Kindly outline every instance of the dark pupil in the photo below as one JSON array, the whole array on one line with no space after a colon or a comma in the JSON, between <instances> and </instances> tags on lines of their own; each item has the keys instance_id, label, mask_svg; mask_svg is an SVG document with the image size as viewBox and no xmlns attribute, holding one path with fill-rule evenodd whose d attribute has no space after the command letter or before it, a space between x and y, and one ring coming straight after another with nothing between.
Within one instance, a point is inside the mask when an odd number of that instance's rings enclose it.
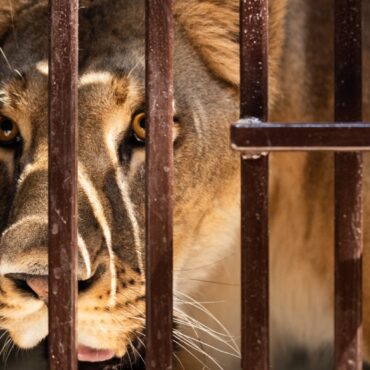
<instances>
[{"instance_id":1,"label":"dark pupil","mask_svg":"<svg viewBox=\"0 0 370 370\"><path fill-rule=\"evenodd\" d=\"M13 123L9 120L5 120L1 122L1 130L5 132L11 132L13 129Z\"/></svg>"},{"instance_id":2,"label":"dark pupil","mask_svg":"<svg viewBox=\"0 0 370 370\"><path fill-rule=\"evenodd\" d=\"M145 118L142 118L139 123L140 127L145 130L146 126L146 122Z\"/></svg>"}]
</instances>

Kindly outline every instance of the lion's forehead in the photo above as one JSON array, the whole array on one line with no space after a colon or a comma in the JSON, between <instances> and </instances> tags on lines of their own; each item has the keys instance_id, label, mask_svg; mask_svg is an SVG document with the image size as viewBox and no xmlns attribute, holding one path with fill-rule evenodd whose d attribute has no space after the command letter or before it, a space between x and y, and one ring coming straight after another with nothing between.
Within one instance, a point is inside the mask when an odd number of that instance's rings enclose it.
<instances>
[{"instance_id":1,"label":"lion's forehead","mask_svg":"<svg viewBox=\"0 0 370 370\"><path fill-rule=\"evenodd\" d=\"M144 15L143 0L120 0L115 2L109 1L92 1L88 4L80 4L79 15L79 43L80 63L83 68L85 60L89 65L92 59L98 56L107 55L103 62L105 68L121 66L129 63L133 58L130 52L134 47L136 56L145 52L144 42L145 38ZM47 59L49 44L49 13L47 1L39 1L12 15L12 26L1 40L2 50L6 56L7 62L0 57L0 79L9 72L8 68L21 69L26 59L28 65L32 65L43 59ZM0 12L0 23L2 20Z\"/></svg>"}]
</instances>

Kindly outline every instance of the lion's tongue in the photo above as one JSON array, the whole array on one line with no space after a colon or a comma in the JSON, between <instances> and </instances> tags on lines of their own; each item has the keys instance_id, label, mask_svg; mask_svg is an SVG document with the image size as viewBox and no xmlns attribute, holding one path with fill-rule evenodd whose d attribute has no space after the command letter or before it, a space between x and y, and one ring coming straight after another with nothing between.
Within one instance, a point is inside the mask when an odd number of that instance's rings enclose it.
<instances>
[{"instance_id":1,"label":"lion's tongue","mask_svg":"<svg viewBox=\"0 0 370 370\"><path fill-rule=\"evenodd\" d=\"M115 354L114 351L110 350L101 350L79 345L78 348L78 359L79 361L88 362L100 362L109 360L113 358Z\"/></svg>"}]
</instances>

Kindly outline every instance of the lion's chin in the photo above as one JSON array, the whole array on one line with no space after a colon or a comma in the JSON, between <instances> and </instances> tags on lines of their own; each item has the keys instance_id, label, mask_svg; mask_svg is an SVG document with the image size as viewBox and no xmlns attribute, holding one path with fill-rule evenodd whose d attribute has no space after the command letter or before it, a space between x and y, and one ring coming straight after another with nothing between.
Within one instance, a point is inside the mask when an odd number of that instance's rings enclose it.
<instances>
[{"instance_id":1,"label":"lion's chin","mask_svg":"<svg viewBox=\"0 0 370 370\"><path fill-rule=\"evenodd\" d=\"M5 329L9 331L10 336L15 344L22 349L31 349L35 347L40 343L47 337L48 333L48 328L46 320L39 320L36 322L37 328L35 331L35 326L27 323L26 325L24 321L19 323L15 329L11 327Z\"/></svg>"}]
</instances>

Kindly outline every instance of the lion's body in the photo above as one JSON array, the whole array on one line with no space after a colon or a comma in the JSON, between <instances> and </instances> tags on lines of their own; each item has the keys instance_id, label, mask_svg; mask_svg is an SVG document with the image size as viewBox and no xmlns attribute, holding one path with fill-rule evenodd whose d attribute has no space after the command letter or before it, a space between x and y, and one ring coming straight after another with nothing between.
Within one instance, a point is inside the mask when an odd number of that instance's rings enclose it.
<instances>
[{"instance_id":1,"label":"lion's body","mask_svg":"<svg viewBox=\"0 0 370 370\"><path fill-rule=\"evenodd\" d=\"M273 348L275 358L281 359L287 350L304 349L315 356L325 348L331 353L334 331L334 158L333 154L286 153L271 156L270 176L271 180L270 196L271 242L271 323L274 336ZM313 1L295 0L290 2L285 48L281 81L282 94L278 103L272 111L272 120L279 122L333 122L334 112L334 16L333 3L329 1ZM365 197L364 229L365 249L364 274L364 356L369 359L370 330L369 325L370 285L369 230L368 226L370 219L370 156L364 153ZM370 96L369 92L370 62L370 29L365 25L364 30L363 84L364 96L364 121L370 120ZM370 21L370 5L364 2L364 25ZM327 368L316 363L313 368Z\"/></svg>"},{"instance_id":2,"label":"lion's body","mask_svg":"<svg viewBox=\"0 0 370 370\"><path fill-rule=\"evenodd\" d=\"M225 370L236 370L240 362L236 345L239 335L239 269L240 198L238 154L231 151L229 144L229 125L238 119L238 0L177 0L175 4L176 29L175 36L175 210L174 215L175 315L179 328L176 339L181 360L186 368L203 368L199 360L212 369L218 367L208 356L215 358ZM133 340L142 336L142 324L145 313L142 262L144 227L144 154L142 145L134 141L130 120L144 105L144 26L143 1L131 0L82 1L81 13L79 111L80 138L79 161L79 185L80 279L88 279L98 271L98 278L79 298L79 340L82 345L100 349L112 348L117 356L123 356ZM47 335L47 308L44 302L20 291L7 274L45 275L47 271L46 239L47 213L46 180L47 176L47 34L47 8L44 1L13 0L11 10L8 0L0 0L0 45L7 59L0 57L0 124L6 116L18 125L22 139L22 148L0 147L0 274L1 327L8 330L16 344L30 348ZM270 249L272 350L275 365L292 349L303 348L313 352L331 344L333 336L333 167L331 154L286 154L270 155L270 209L271 245ZM283 122L331 121L333 114L333 20L330 0L271 0L270 39L270 120ZM365 350L370 352L370 257L365 262ZM365 54L365 119L370 119L370 34L369 26ZM365 254L370 248L370 235L367 229L370 215L370 177L366 170ZM185 333L195 338L192 345L198 346L199 340L235 355L227 355L206 345L193 352L199 361L187 353ZM370 159L365 155L365 169L370 167ZM370 6L366 3L366 16L370 19ZM201 324L221 333L216 334ZM112 285L115 276L119 279Z\"/></svg>"}]
</instances>

